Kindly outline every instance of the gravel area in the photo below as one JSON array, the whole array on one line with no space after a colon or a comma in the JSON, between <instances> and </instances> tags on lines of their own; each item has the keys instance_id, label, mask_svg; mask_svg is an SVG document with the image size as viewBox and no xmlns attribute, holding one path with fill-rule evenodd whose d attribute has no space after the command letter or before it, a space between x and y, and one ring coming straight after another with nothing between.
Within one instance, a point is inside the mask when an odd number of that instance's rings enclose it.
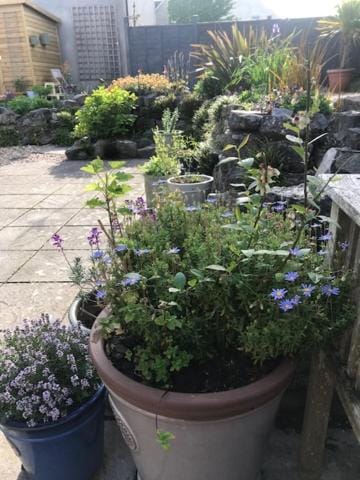
<instances>
[{"instance_id":1,"label":"gravel area","mask_svg":"<svg viewBox=\"0 0 360 480\"><path fill-rule=\"evenodd\" d=\"M65 159L65 148L51 145L44 146L23 146L0 148L0 166L8 165L14 162L25 163L50 160L53 162L57 160L61 161Z\"/></svg>"}]
</instances>

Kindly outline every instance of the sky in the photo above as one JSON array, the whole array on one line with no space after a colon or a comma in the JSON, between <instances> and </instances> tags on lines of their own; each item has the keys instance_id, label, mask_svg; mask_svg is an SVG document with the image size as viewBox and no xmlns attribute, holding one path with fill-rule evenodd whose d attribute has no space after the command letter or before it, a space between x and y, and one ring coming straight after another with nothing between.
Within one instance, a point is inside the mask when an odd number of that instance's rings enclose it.
<instances>
[{"instance_id":1,"label":"sky","mask_svg":"<svg viewBox=\"0 0 360 480\"><path fill-rule=\"evenodd\" d=\"M335 11L335 7L339 2L339 0L300 0L296 1L292 0L262 0L263 5L275 12L276 16L283 17L313 17L333 14Z\"/></svg>"}]
</instances>

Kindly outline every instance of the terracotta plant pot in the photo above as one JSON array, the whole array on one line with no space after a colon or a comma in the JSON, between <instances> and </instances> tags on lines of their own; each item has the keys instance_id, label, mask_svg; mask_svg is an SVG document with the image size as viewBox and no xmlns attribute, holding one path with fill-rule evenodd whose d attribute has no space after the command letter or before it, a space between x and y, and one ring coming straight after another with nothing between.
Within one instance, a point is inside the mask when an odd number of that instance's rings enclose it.
<instances>
[{"instance_id":1,"label":"terracotta plant pot","mask_svg":"<svg viewBox=\"0 0 360 480\"><path fill-rule=\"evenodd\" d=\"M131 450L138 472L138 480L255 480L261 467L263 451L282 396L292 378L294 367L290 360L285 360L270 374L250 385L227 392L202 394L187 394L168 392L143 385L124 375L114 367L105 354L103 341L96 332L96 323L91 331L90 352L96 368L108 390L114 414L125 441ZM174 434L170 449L166 451L160 446L156 438L156 429Z\"/></svg>"},{"instance_id":2,"label":"terracotta plant pot","mask_svg":"<svg viewBox=\"0 0 360 480\"><path fill-rule=\"evenodd\" d=\"M213 177L205 175L195 175L201 177L201 181L194 183L186 183L187 176L191 177L194 175L183 175L170 178L167 180L168 186L170 191L176 192L181 192L184 198L185 204L188 206L195 205L203 203L206 199L207 195L211 190L214 179ZM181 182L177 181L182 178Z\"/></svg>"},{"instance_id":3,"label":"terracotta plant pot","mask_svg":"<svg viewBox=\"0 0 360 480\"><path fill-rule=\"evenodd\" d=\"M336 93L343 92L347 90L351 82L354 69L334 69L327 71L329 82L329 87L330 91Z\"/></svg>"}]
</instances>

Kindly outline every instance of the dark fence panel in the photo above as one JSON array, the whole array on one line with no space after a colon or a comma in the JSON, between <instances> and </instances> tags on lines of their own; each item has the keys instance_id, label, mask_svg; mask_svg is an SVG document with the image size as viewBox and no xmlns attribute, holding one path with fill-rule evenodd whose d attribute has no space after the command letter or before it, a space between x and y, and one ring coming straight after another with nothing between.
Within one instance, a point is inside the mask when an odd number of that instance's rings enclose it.
<instances>
[{"instance_id":1,"label":"dark fence panel","mask_svg":"<svg viewBox=\"0 0 360 480\"><path fill-rule=\"evenodd\" d=\"M130 73L135 76L139 69L145 73L161 73L171 56L176 52L182 52L186 55L190 53L192 44L201 43L208 44L212 43L207 31L225 31L229 33L234 22L213 22L209 23L202 23L179 25L129 27L129 61ZM274 24L279 24L281 35L285 37L295 31L300 32L306 32L309 44L312 45L316 40L319 34L316 28L317 24L317 18L309 18L305 19L272 19L236 22L243 33L248 32L251 27L257 30L265 29L270 35ZM329 59L326 68L338 68L339 64L337 48L333 47L329 49ZM353 52L352 59L353 65L360 72L360 46ZM300 41L301 33L295 38L295 42Z\"/></svg>"}]
</instances>

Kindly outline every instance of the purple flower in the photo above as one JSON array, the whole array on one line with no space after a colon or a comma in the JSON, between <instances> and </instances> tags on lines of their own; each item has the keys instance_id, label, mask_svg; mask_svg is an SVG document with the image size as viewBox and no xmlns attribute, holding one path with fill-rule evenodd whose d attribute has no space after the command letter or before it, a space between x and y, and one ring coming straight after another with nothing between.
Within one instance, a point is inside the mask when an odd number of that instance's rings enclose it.
<instances>
[{"instance_id":1,"label":"purple flower","mask_svg":"<svg viewBox=\"0 0 360 480\"><path fill-rule=\"evenodd\" d=\"M279 213L279 212L283 212L286 208L287 204L287 202L279 201L272 206L272 210Z\"/></svg>"},{"instance_id":2,"label":"purple flower","mask_svg":"<svg viewBox=\"0 0 360 480\"><path fill-rule=\"evenodd\" d=\"M331 232L327 231L329 232L327 232L323 235L319 236L318 239L320 241L324 241L324 242L328 241L332 239L332 235Z\"/></svg>"},{"instance_id":3,"label":"purple flower","mask_svg":"<svg viewBox=\"0 0 360 480\"><path fill-rule=\"evenodd\" d=\"M104 257L104 252L101 250L94 250L96 251L92 252L91 258L95 260L98 260Z\"/></svg>"},{"instance_id":4,"label":"purple flower","mask_svg":"<svg viewBox=\"0 0 360 480\"><path fill-rule=\"evenodd\" d=\"M230 211L225 211L221 216L224 218L229 218L234 216L234 213Z\"/></svg>"},{"instance_id":5,"label":"purple flower","mask_svg":"<svg viewBox=\"0 0 360 480\"><path fill-rule=\"evenodd\" d=\"M98 290L96 293L96 298L100 300L104 299L106 295L106 292L103 290Z\"/></svg>"},{"instance_id":6,"label":"purple flower","mask_svg":"<svg viewBox=\"0 0 360 480\"><path fill-rule=\"evenodd\" d=\"M299 295L295 295L294 297L290 299L290 300L294 306L296 306L300 304L301 304L301 297Z\"/></svg>"},{"instance_id":7,"label":"purple flower","mask_svg":"<svg viewBox=\"0 0 360 480\"><path fill-rule=\"evenodd\" d=\"M129 274L121 281L121 285L125 287L135 285L142 280L142 276L140 274L136 273L131 273L133 274Z\"/></svg>"},{"instance_id":8,"label":"purple flower","mask_svg":"<svg viewBox=\"0 0 360 480\"><path fill-rule=\"evenodd\" d=\"M340 249L343 251L349 250L348 249L350 245L349 242L346 241L344 242L339 243Z\"/></svg>"},{"instance_id":9,"label":"purple flower","mask_svg":"<svg viewBox=\"0 0 360 480\"><path fill-rule=\"evenodd\" d=\"M146 248L142 249L134 249L134 252L136 256L142 256L147 254L151 252L151 250Z\"/></svg>"},{"instance_id":10,"label":"purple flower","mask_svg":"<svg viewBox=\"0 0 360 480\"><path fill-rule=\"evenodd\" d=\"M90 246L98 245L100 241L100 236L102 232L97 227L93 227L89 233L87 237L87 238L89 242Z\"/></svg>"},{"instance_id":11,"label":"purple flower","mask_svg":"<svg viewBox=\"0 0 360 480\"><path fill-rule=\"evenodd\" d=\"M285 274L284 277L285 280L290 282L294 282L298 279L299 275L298 272L289 272Z\"/></svg>"},{"instance_id":12,"label":"purple flower","mask_svg":"<svg viewBox=\"0 0 360 480\"><path fill-rule=\"evenodd\" d=\"M301 256L301 249L299 247L289 248L289 253L294 256Z\"/></svg>"},{"instance_id":13,"label":"purple flower","mask_svg":"<svg viewBox=\"0 0 360 480\"><path fill-rule=\"evenodd\" d=\"M63 240L61 236L57 234L54 234L51 238L53 246L58 248L61 249L62 249Z\"/></svg>"},{"instance_id":14,"label":"purple flower","mask_svg":"<svg viewBox=\"0 0 360 480\"><path fill-rule=\"evenodd\" d=\"M280 302L279 306L282 311L285 312L289 311L294 309L294 304L292 300L287 299Z\"/></svg>"},{"instance_id":15,"label":"purple flower","mask_svg":"<svg viewBox=\"0 0 360 480\"><path fill-rule=\"evenodd\" d=\"M280 300L284 299L287 293L287 290L283 288L284 289L276 289L272 290L271 294L269 295L275 300Z\"/></svg>"},{"instance_id":16,"label":"purple flower","mask_svg":"<svg viewBox=\"0 0 360 480\"><path fill-rule=\"evenodd\" d=\"M329 252L328 250L324 249L320 250L318 253L318 255L323 256L327 255Z\"/></svg>"},{"instance_id":17,"label":"purple flower","mask_svg":"<svg viewBox=\"0 0 360 480\"><path fill-rule=\"evenodd\" d=\"M120 244L116 246L115 249L116 252L124 252L128 250L128 246L124 244Z\"/></svg>"},{"instance_id":18,"label":"purple flower","mask_svg":"<svg viewBox=\"0 0 360 480\"><path fill-rule=\"evenodd\" d=\"M301 286L301 290L303 295L308 298L311 297L313 292L316 288L314 285L308 284L302 284Z\"/></svg>"},{"instance_id":19,"label":"purple flower","mask_svg":"<svg viewBox=\"0 0 360 480\"><path fill-rule=\"evenodd\" d=\"M217 200L219 200L215 197L208 197L206 201L208 203L213 204L217 203Z\"/></svg>"},{"instance_id":20,"label":"purple flower","mask_svg":"<svg viewBox=\"0 0 360 480\"><path fill-rule=\"evenodd\" d=\"M169 249L167 253L170 255L175 254L179 254L181 250L181 249L177 247L172 247L174 248Z\"/></svg>"},{"instance_id":21,"label":"purple flower","mask_svg":"<svg viewBox=\"0 0 360 480\"><path fill-rule=\"evenodd\" d=\"M328 297L334 296L338 296L340 293L340 289L332 286L328 284L322 286L321 289L322 294Z\"/></svg>"}]
</instances>

